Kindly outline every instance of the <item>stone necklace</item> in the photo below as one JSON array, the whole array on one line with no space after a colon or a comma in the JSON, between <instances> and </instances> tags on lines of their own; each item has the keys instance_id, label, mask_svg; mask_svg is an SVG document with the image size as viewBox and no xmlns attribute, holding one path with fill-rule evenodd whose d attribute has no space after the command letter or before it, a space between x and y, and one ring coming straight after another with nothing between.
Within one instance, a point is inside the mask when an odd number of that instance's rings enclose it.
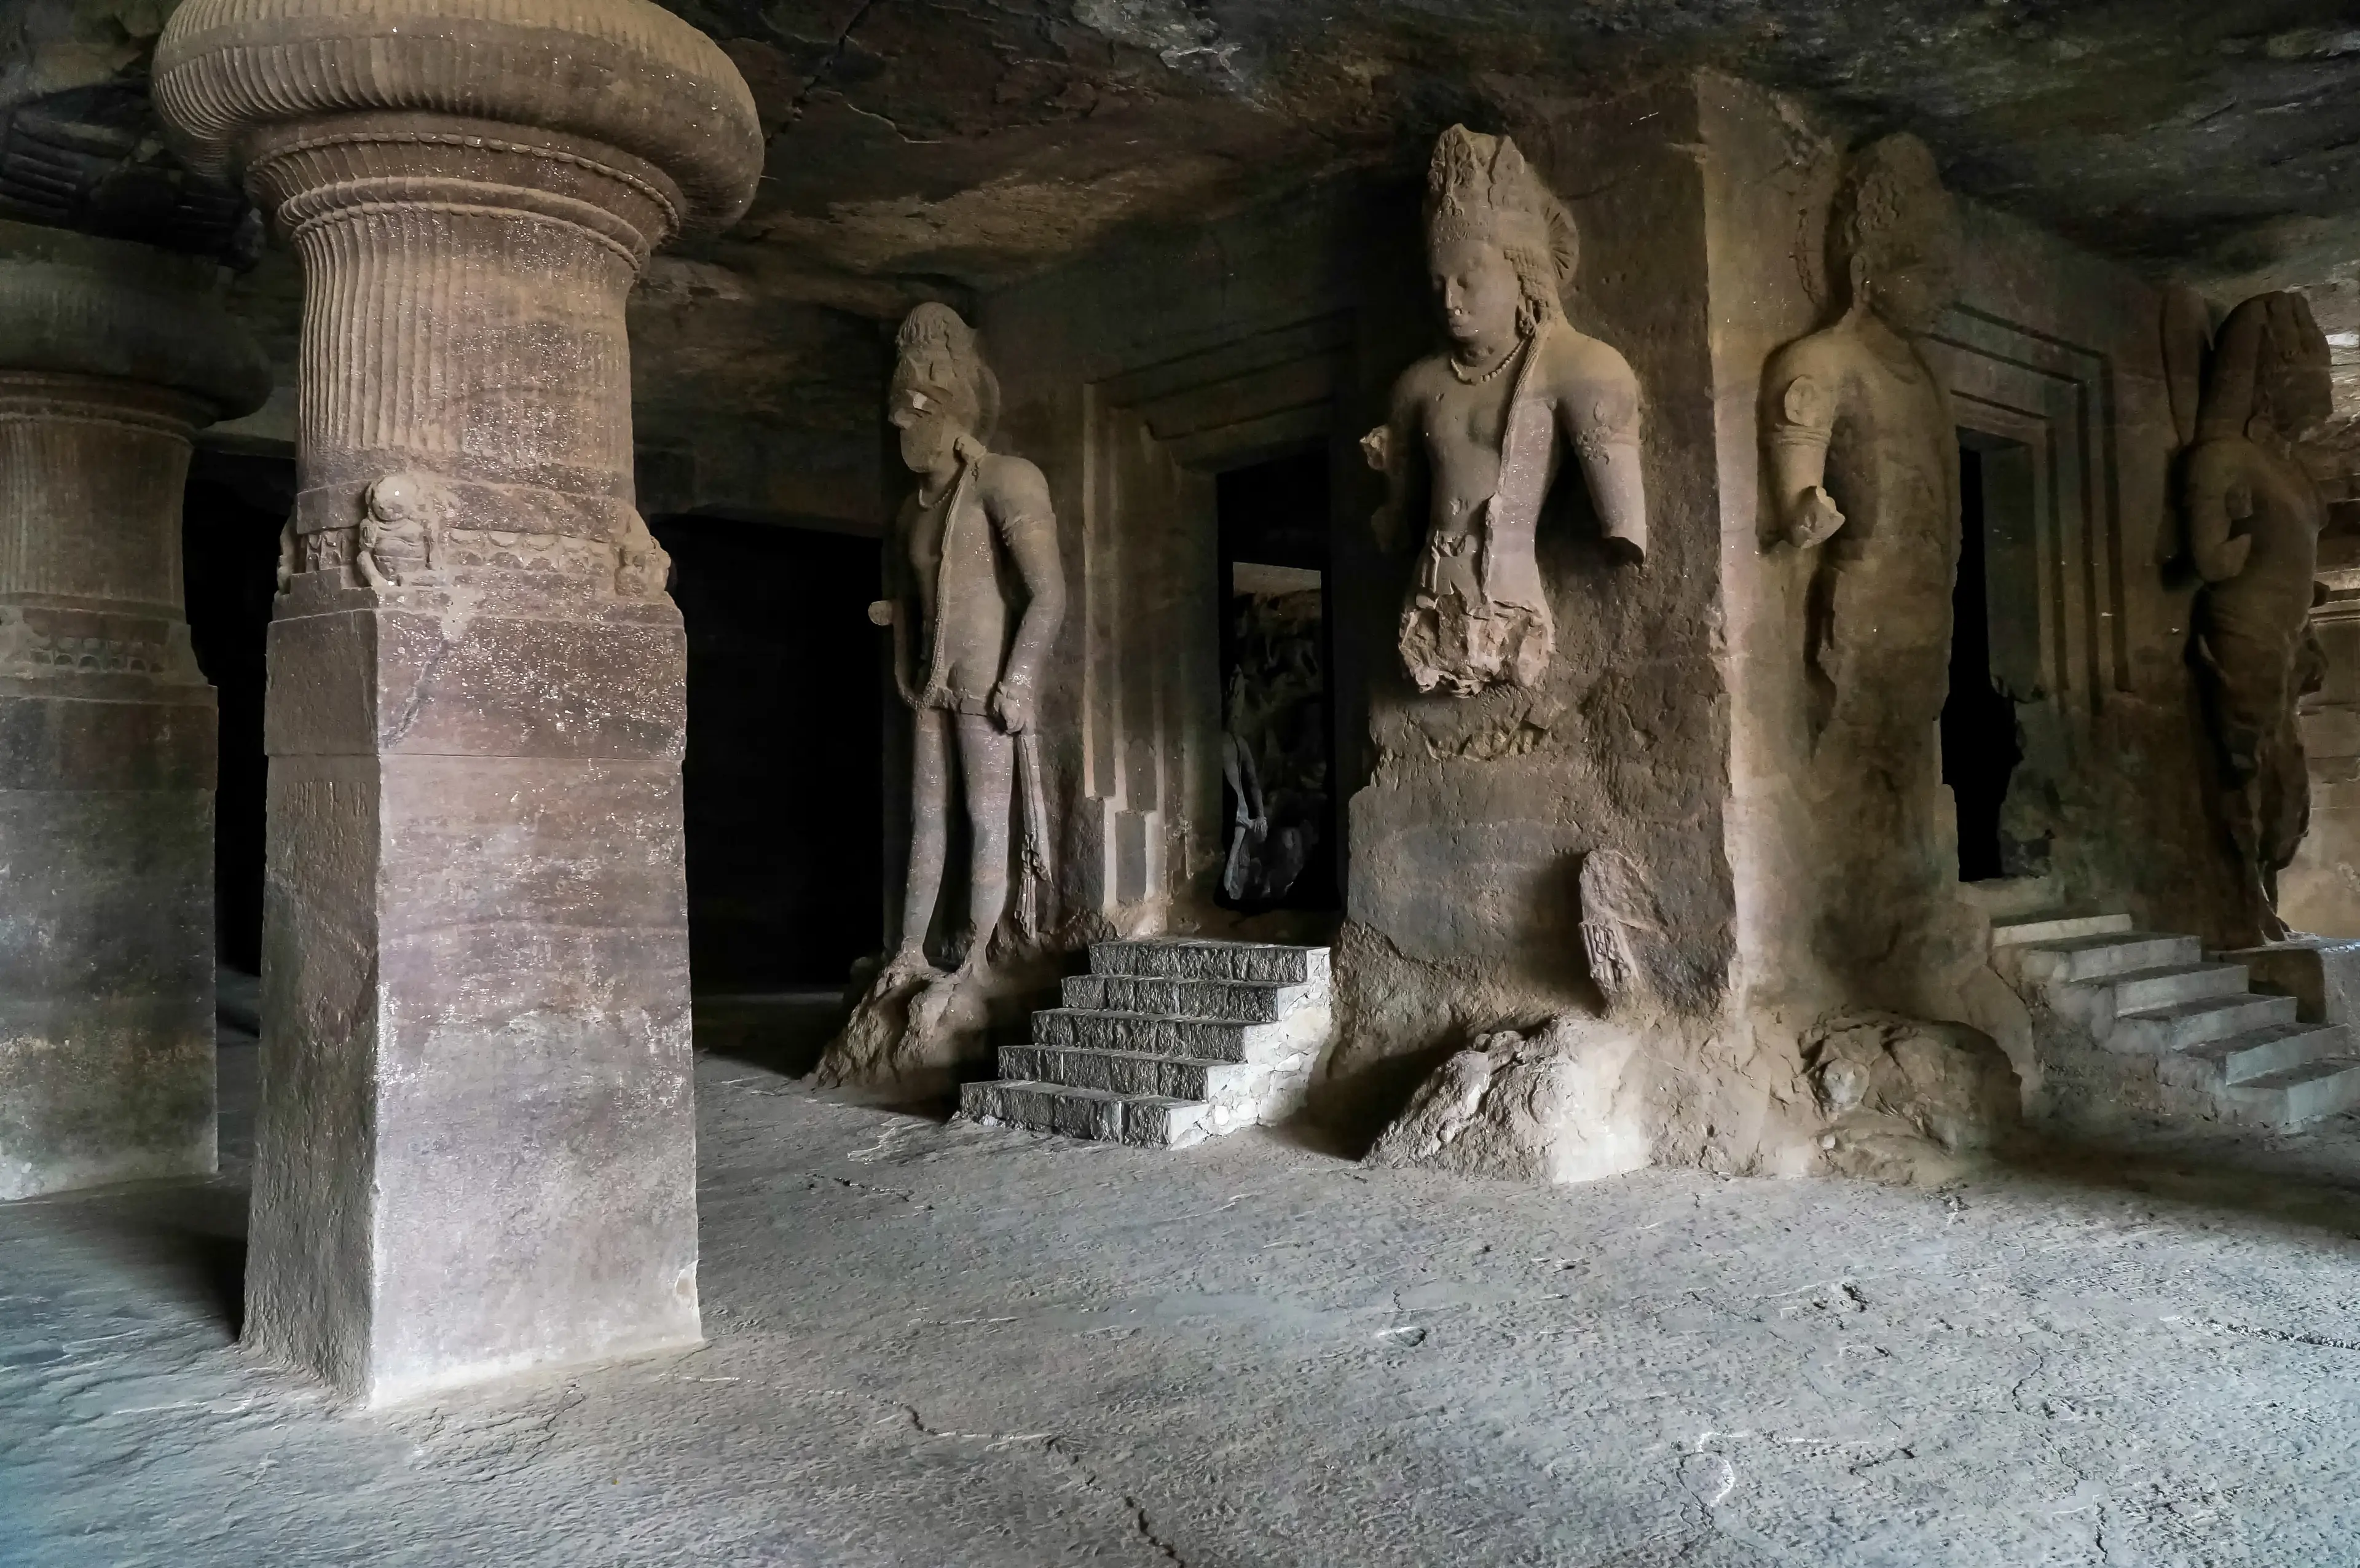
<instances>
[{"instance_id":1,"label":"stone necklace","mask_svg":"<svg viewBox=\"0 0 2360 1568\"><path fill-rule=\"evenodd\" d=\"M1520 357L1519 351L1525 345L1521 341L1516 346L1503 353L1493 365L1479 374L1473 372L1463 366L1454 355L1447 361L1454 376L1461 384L1472 387L1487 384L1497 377Z\"/></svg>"}]
</instances>

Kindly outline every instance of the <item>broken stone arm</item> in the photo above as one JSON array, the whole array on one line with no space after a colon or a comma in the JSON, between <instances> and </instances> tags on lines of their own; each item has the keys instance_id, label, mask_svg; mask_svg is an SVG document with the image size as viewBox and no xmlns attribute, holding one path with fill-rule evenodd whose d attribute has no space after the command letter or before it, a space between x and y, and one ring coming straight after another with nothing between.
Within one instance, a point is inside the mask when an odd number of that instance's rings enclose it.
<instances>
[{"instance_id":1,"label":"broken stone arm","mask_svg":"<svg viewBox=\"0 0 2360 1568\"><path fill-rule=\"evenodd\" d=\"M1634 383L1601 393L1559 399L1558 415L1561 428L1578 453L1603 534L1644 559L1648 539L1644 479L1641 467L1640 424L1637 387Z\"/></svg>"},{"instance_id":2,"label":"broken stone arm","mask_svg":"<svg viewBox=\"0 0 2360 1568\"><path fill-rule=\"evenodd\" d=\"M1395 387L1387 422L1362 438L1362 455L1371 467L1384 476L1386 497L1371 516L1370 523L1379 549L1389 555L1400 550L1408 536L1408 520L1417 499L1422 427L1421 407L1409 387L1410 377L1405 375Z\"/></svg>"},{"instance_id":3,"label":"broken stone arm","mask_svg":"<svg viewBox=\"0 0 2360 1568\"><path fill-rule=\"evenodd\" d=\"M1055 524L1045 483L1038 470L1026 463L1011 479L993 508L995 522L1024 587L1025 602L1013 643L991 702L995 716L1008 733L1016 734L1032 727L1035 683L1041 667L1054 645L1064 616L1065 591Z\"/></svg>"},{"instance_id":4,"label":"broken stone arm","mask_svg":"<svg viewBox=\"0 0 2360 1568\"><path fill-rule=\"evenodd\" d=\"M2237 577L2244 570L2253 545L2249 535L2234 531L2236 525L2251 517L2255 509L2252 490L2237 449L2229 442L2210 442L2190 453L2183 500L2191 557L2201 577L2207 583L2222 583Z\"/></svg>"},{"instance_id":5,"label":"broken stone arm","mask_svg":"<svg viewBox=\"0 0 2360 1568\"><path fill-rule=\"evenodd\" d=\"M1845 517L1825 488L1826 460L1834 425L1833 401L1819 378L1808 374L1794 374L1778 383L1774 373L1775 394L1772 399L1767 442L1778 525L1785 539L1801 549L1822 544L1844 525Z\"/></svg>"}]
</instances>

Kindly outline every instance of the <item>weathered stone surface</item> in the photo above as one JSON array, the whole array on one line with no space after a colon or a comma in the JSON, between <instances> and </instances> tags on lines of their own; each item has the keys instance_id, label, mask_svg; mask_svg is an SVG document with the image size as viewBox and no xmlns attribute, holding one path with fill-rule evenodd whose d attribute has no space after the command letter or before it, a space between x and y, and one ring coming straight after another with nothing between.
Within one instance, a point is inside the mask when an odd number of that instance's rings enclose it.
<instances>
[{"instance_id":1,"label":"weathered stone surface","mask_svg":"<svg viewBox=\"0 0 2360 1568\"><path fill-rule=\"evenodd\" d=\"M1094 974L1185 980L1234 981L1323 987L1331 978L1328 949L1168 937L1093 944L1089 964Z\"/></svg>"},{"instance_id":2,"label":"weathered stone surface","mask_svg":"<svg viewBox=\"0 0 2360 1568\"><path fill-rule=\"evenodd\" d=\"M1557 1182L1590 1181L1641 1169L1652 1162L1652 1138L1631 1067L1643 1044L1633 1032L1610 1024L1568 1017L1527 1036L1508 1030L1484 1037L1448 1060L1420 1088L1400 1117L1382 1133L1367 1156L1371 1164L1430 1166L1463 1173Z\"/></svg>"},{"instance_id":3,"label":"weathered stone surface","mask_svg":"<svg viewBox=\"0 0 2360 1568\"><path fill-rule=\"evenodd\" d=\"M695 1341L699 1329L680 786L684 651L661 554L634 506L625 295L650 253L685 224L726 225L748 199L760 146L745 85L711 41L641 0L499 0L456 16L432 1L194 0L176 12L157 53L156 93L193 168L234 169L291 236L305 267L300 495L283 540L268 718L271 856L265 917L264 1083L249 1269L248 1342L373 1403L475 1377Z\"/></svg>"},{"instance_id":4,"label":"weathered stone surface","mask_svg":"<svg viewBox=\"0 0 2360 1568\"><path fill-rule=\"evenodd\" d=\"M258 349L224 315L213 267L145 248L0 222L0 1200L121 1180L205 1173L214 1168L213 821L215 703L190 649L180 572L180 493L195 429L258 404L268 386Z\"/></svg>"},{"instance_id":5,"label":"weathered stone surface","mask_svg":"<svg viewBox=\"0 0 2360 1568\"><path fill-rule=\"evenodd\" d=\"M1045 1009L1032 1015L1035 1043L1273 1065L1317 1054L1329 1038L1333 1025L1330 1007L1306 1004L1275 1022L1253 1023L1227 1019L1071 1007Z\"/></svg>"},{"instance_id":6,"label":"weathered stone surface","mask_svg":"<svg viewBox=\"0 0 2360 1568\"><path fill-rule=\"evenodd\" d=\"M2311 626L2325 498L2290 446L2317 432L2333 412L2328 345L2301 296L2280 291L2246 300L2229 314L2209 355L2194 441L2180 465L2185 555L2202 583L2193 606L2191 652L2214 748L2216 801L2244 877L2242 923L2262 942L2283 938L2288 929L2277 910L2279 875L2294 861L2310 818L2310 778L2296 709L2326 678L2326 658Z\"/></svg>"},{"instance_id":7,"label":"weathered stone surface","mask_svg":"<svg viewBox=\"0 0 2360 1568\"><path fill-rule=\"evenodd\" d=\"M2020 1082L2004 1052L1987 1037L1962 1025L1937 1024L1886 1014L1828 1018L1812 1031L1803 1045L1807 1075L1828 1125L1819 1139L1829 1167L1845 1174L1929 1185L1958 1176L1978 1158L2004 1144L2021 1120Z\"/></svg>"}]
</instances>

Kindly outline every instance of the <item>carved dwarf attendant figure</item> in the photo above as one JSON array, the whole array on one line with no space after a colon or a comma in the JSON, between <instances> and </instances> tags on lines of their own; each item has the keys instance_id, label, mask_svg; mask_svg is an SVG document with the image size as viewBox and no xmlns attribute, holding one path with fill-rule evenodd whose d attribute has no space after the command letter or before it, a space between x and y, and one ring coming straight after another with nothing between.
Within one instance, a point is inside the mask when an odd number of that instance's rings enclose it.
<instances>
[{"instance_id":1,"label":"carved dwarf attendant figure","mask_svg":"<svg viewBox=\"0 0 2360 1568\"><path fill-rule=\"evenodd\" d=\"M1958 244L1955 215L1928 151L1914 137L1895 135L1857 155L1832 213L1830 258L1845 309L1835 323L1782 349L1768 367L1765 408L1777 519L1786 541L1819 552L1810 593L1808 654L1813 742L1843 757L1905 757L1929 748L1948 689L1952 588L1959 550L1957 441L1945 392L1915 345L1952 298Z\"/></svg>"},{"instance_id":2,"label":"carved dwarf attendant figure","mask_svg":"<svg viewBox=\"0 0 2360 1568\"><path fill-rule=\"evenodd\" d=\"M1426 219L1430 270L1451 349L1415 364L1396 383L1389 421L1363 443L1387 480L1388 500L1375 520L1381 544L1393 549L1421 493L1430 497L1425 543L1398 636L1405 668L1419 690L1469 697L1494 684L1538 685L1554 652L1554 628L1535 550L1536 524L1561 457L1560 434L1576 451L1606 537L1644 554L1646 519L1639 458L1639 385L1617 351L1570 328L1558 300L1574 272L1578 238L1569 214L1530 169L1511 141L1453 127L1440 137L1430 166Z\"/></svg>"},{"instance_id":3,"label":"carved dwarf attendant figure","mask_svg":"<svg viewBox=\"0 0 2360 1568\"><path fill-rule=\"evenodd\" d=\"M955 766L972 834L966 969L978 965L1008 901L1011 786L1023 783L1027 886L1020 913L1029 925L1046 870L1045 822L1034 733L1036 681L1063 617L1064 582L1047 485L1032 463L989 452L984 443L996 416L999 391L968 326L947 307L928 303L912 311L900 332L890 411L904 462L921 482L901 509L886 554L897 688L912 711L912 838L900 947L888 972L932 971L923 952L944 872Z\"/></svg>"},{"instance_id":4,"label":"carved dwarf attendant figure","mask_svg":"<svg viewBox=\"0 0 2360 1568\"><path fill-rule=\"evenodd\" d=\"M2183 469L2183 502L2190 555L2203 583L2194 609L2195 657L2223 771L2229 831L2253 879L2262 937L2275 941L2287 933L2273 913L2277 876L2292 859L2308 825L2308 773L2295 713L2300 697L2317 687L2324 670L2310 630L2318 539L2325 516L2323 498L2289 448L2318 427L2332 412L2329 347L2300 295L2278 292L2245 300L2225 321L2206 381L2194 445Z\"/></svg>"}]
</instances>

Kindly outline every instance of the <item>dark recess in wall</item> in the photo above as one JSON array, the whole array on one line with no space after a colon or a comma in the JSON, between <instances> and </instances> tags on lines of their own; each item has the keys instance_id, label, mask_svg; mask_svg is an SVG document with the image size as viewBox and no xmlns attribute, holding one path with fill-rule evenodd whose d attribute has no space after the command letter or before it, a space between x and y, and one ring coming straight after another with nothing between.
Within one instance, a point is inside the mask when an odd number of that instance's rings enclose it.
<instances>
[{"instance_id":1,"label":"dark recess in wall","mask_svg":"<svg viewBox=\"0 0 2360 1568\"><path fill-rule=\"evenodd\" d=\"M1973 446L1961 447L1961 547L1955 585L1949 694L1940 716L1942 772L1955 800L1961 881L1981 881L2006 876L2001 843L2001 817L2010 778L2022 755L2013 702L1999 689L1992 670L1986 539L1988 528L1983 453Z\"/></svg>"},{"instance_id":2,"label":"dark recess in wall","mask_svg":"<svg viewBox=\"0 0 2360 1568\"><path fill-rule=\"evenodd\" d=\"M1257 886L1240 897L1224 888L1216 900L1230 909L1331 910L1341 907L1338 855L1342 826L1336 807L1336 763L1331 716L1335 704L1328 453L1323 446L1219 473L1216 480L1223 722L1236 739L1253 749L1268 811L1268 833L1248 858L1278 871L1283 887ZM1319 573L1319 588L1307 593L1259 596L1235 591L1240 562ZM1221 832L1224 850L1235 866L1238 795L1225 780ZM1292 854L1280 844L1289 833L1309 841Z\"/></svg>"},{"instance_id":3,"label":"dark recess in wall","mask_svg":"<svg viewBox=\"0 0 2360 1568\"><path fill-rule=\"evenodd\" d=\"M215 806L216 943L219 962L252 975L259 969L265 858L266 772L263 735L267 631L275 594L279 534L292 505L297 482L293 459L201 451L193 458L184 495L182 561L186 604L196 660L218 693L219 756Z\"/></svg>"},{"instance_id":4,"label":"dark recess in wall","mask_svg":"<svg viewBox=\"0 0 2360 1568\"><path fill-rule=\"evenodd\" d=\"M876 951L883 916L881 641L866 611L880 591L880 544L869 538L692 516L651 519L651 528L674 561L672 593L684 619L688 650L688 739L683 770L693 984L703 994L842 985L854 960Z\"/></svg>"}]
</instances>

